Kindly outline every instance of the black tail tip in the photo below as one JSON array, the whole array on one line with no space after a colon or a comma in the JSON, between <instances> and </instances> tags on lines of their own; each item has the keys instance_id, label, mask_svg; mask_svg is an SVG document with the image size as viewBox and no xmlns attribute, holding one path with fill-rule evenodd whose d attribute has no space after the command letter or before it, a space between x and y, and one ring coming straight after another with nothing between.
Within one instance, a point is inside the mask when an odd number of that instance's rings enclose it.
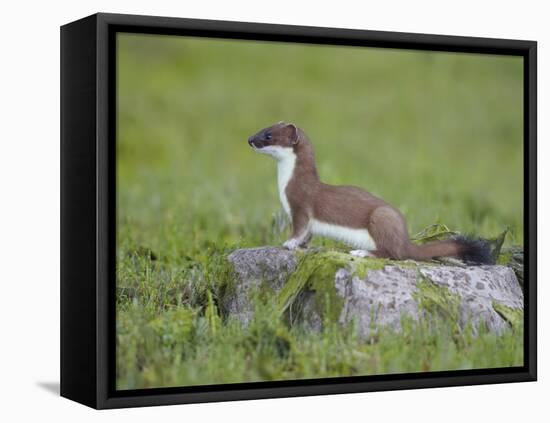
<instances>
[{"instance_id":1,"label":"black tail tip","mask_svg":"<svg viewBox=\"0 0 550 423\"><path fill-rule=\"evenodd\" d=\"M452 238L461 246L461 251L460 258L466 262L480 265L481 264L488 264L490 265L495 264L495 258L492 253L491 243L488 240L461 235Z\"/></svg>"}]
</instances>

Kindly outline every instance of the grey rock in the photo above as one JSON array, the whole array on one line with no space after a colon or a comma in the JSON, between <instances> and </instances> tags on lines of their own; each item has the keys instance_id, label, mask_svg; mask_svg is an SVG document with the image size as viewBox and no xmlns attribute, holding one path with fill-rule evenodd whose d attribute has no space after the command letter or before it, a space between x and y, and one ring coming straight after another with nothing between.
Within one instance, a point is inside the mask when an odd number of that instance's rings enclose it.
<instances>
[{"instance_id":1,"label":"grey rock","mask_svg":"<svg viewBox=\"0 0 550 423\"><path fill-rule=\"evenodd\" d=\"M404 314L418 321L419 311L414 295L416 291L416 269L390 265L381 270L370 270L364 279L354 276L347 270L337 272L340 285L345 285L344 306L339 321L343 324L355 321L358 327L359 333L364 336L368 335L372 329L381 326L389 326L397 330L401 329L401 319Z\"/></svg>"},{"instance_id":2,"label":"grey rock","mask_svg":"<svg viewBox=\"0 0 550 423\"><path fill-rule=\"evenodd\" d=\"M338 316L338 322L344 326L354 322L361 336L367 336L378 327L388 326L400 331L402 318L405 314L414 320L434 318L421 304L423 296L422 283L427 283L445 298L449 299L447 311L445 303L442 307L445 313L456 312L457 323L462 327L469 323L475 328L484 323L489 330L499 333L510 324L495 310L494 303L514 309L523 310L523 294L513 269L506 266L490 266L440 265L432 263L388 261L384 268L368 270L362 279L353 272L358 260L349 256L350 264L338 269L328 282L342 303ZM228 261L233 265L237 279L234 288L223 302L227 314L236 318L247 326L254 313L249 294L262 283L271 290L275 299L293 272L297 271L298 261L295 252L273 247L237 250L228 256ZM314 330L321 330L325 316L316 291L306 284L291 305L284 311L292 324L302 324Z\"/></svg>"},{"instance_id":3,"label":"grey rock","mask_svg":"<svg viewBox=\"0 0 550 423\"><path fill-rule=\"evenodd\" d=\"M228 314L235 316L246 325L253 316L253 309L249 295L255 288L259 288L261 283L264 283L275 292L279 292L291 273L296 270L297 262L295 254L288 250L272 247L263 247L259 248L242 249L232 252L228 257L228 261L233 265L237 278L234 289L223 302L224 311Z\"/></svg>"},{"instance_id":4,"label":"grey rock","mask_svg":"<svg viewBox=\"0 0 550 423\"><path fill-rule=\"evenodd\" d=\"M462 271L457 272L455 267L443 267L421 268L420 273L436 285L447 287L451 293L457 294L460 299L460 316L459 322L462 327L469 321L475 327L484 322L488 329L499 333L509 325L495 310L492 302L515 309L523 309L523 293L514 271L510 267L498 265L499 266L472 266L463 268Z\"/></svg>"}]
</instances>

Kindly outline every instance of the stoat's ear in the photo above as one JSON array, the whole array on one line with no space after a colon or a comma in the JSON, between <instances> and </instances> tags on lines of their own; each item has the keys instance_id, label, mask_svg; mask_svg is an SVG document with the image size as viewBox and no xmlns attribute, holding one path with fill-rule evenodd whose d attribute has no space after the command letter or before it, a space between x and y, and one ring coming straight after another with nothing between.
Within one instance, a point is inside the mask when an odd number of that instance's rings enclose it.
<instances>
[{"instance_id":1,"label":"stoat's ear","mask_svg":"<svg viewBox=\"0 0 550 423\"><path fill-rule=\"evenodd\" d=\"M290 131L289 139L290 139L292 145L294 145L298 144L299 140L299 135L297 127L294 124L290 123L288 125L287 123L286 129L287 127Z\"/></svg>"}]
</instances>

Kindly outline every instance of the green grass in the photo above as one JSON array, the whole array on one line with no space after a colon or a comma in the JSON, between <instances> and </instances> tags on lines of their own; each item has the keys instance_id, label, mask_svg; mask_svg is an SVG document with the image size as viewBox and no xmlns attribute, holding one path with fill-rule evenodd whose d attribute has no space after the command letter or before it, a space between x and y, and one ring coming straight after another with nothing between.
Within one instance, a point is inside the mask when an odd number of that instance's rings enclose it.
<instances>
[{"instance_id":1,"label":"green grass","mask_svg":"<svg viewBox=\"0 0 550 423\"><path fill-rule=\"evenodd\" d=\"M117 320L117 385L119 389L146 388L169 386L248 382L272 380L330 377L518 366L523 362L522 326L507 331L498 336L483 329L474 337L470 327L461 330L457 325L439 317L449 313L429 291L422 303L434 313L435 319L424 319L418 324L403 318L403 333L396 333L390 329L379 330L368 339L360 339L353 325L344 329L327 314L321 333L308 332L298 325L289 327L280 319L280 311L274 297L259 293L254 299L256 314L246 331L236 320L221 318L215 304L215 286L206 282L186 292L154 290L142 294L139 287L132 300L120 302ZM150 269L153 276L161 269Z\"/></svg>"},{"instance_id":2,"label":"green grass","mask_svg":"<svg viewBox=\"0 0 550 423\"><path fill-rule=\"evenodd\" d=\"M514 57L295 45L153 36L123 35L118 39L117 232L117 386L122 389L266 380L504 366L522 362L518 331L498 337L485 333L475 339L458 340L449 327L434 335L412 326L401 336L383 332L378 339L365 342L335 327L320 334L301 333L299 328L288 328L278 319L270 320L268 301L248 331L218 317L219 279L225 253L240 247L281 244L288 235L288 226L281 217L276 184L276 163L251 151L246 142L248 135L279 120L293 121L310 135L315 147L320 175L326 183L359 185L398 207L407 218L411 235L436 222L444 223L452 230L493 238L509 227L506 245L523 244L522 116L522 61ZM333 242L317 239L313 245L336 246Z\"/></svg>"}]
</instances>

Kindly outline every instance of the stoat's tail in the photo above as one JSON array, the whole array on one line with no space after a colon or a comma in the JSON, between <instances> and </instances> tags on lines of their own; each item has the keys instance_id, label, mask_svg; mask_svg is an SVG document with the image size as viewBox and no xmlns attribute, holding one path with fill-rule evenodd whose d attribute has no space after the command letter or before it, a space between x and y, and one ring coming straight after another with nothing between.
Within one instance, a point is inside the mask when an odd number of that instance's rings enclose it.
<instances>
[{"instance_id":1,"label":"stoat's tail","mask_svg":"<svg viewBox=\"0 0 550 423\"><path fill-rule=\"evenodd\" d=\"M482 264L494 264L494 259L491 253L490 243L486 240L471 238L463 236L457 236L448 240L432 242L422 245L410 244L408 257L419 260L430 259L436 257L455 257L471 263Z\"/></svg>"}]
</instances>

